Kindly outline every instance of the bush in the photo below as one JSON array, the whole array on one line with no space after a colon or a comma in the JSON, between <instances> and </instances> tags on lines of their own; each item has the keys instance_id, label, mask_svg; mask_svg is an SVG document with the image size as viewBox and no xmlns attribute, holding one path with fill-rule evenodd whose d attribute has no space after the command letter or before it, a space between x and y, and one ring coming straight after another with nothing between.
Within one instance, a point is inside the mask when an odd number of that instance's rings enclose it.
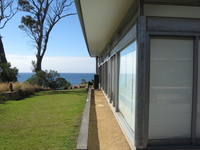
<instances>
[{"instance_id":1,"label":"bush","mask_svg":"<svg viewBox=\"0 0 200 150\"><path fill-rule=\"evenodd\" d=\"M8 85L8 83L1 83L0 86L0 94L1 94L8 91L9 90Z\"/></svg>"},{"instance_id":2,"label":"bush","mask_svg":"<svg viewBox=\"0 0 200 150\"><path fill-rule=\"evenodd\" d=\"M33 85L38 85L39 86L46 87L46 83L45 85L46 81L46 72L42 71L40 71L36 72L33 76L32 74L31 78L27 79L26 82Z\"/></svg>"},{"instance_id":3,"label":"bush","mask_svg":"<svg viewBox=\"0 0 200 150\"><path fill-rule=\"evenodd\" d=\"M11 64L9 63L0 63L0 82L15 82L17 81L18 73L18 69L16 67L12 68L11 69Z\"/></svg>"},{"instance_id":4,"label":"bush","mask_svg":"<svg viewBox=\"0 0 200 150\"><path fill-rule=\"evenodd\" d=\"M56 83L58 88L63 89L68 89L71 85L71 83L67 81L63 78L60 78L60 77L56 79Z\"/></svg>"},{"instance_id":5,"label":"bush","mask_svg":"<svg viewBox=\"0 0 200 150\"><path fill-rule=\"evenodd\" d=\"M24 83L26 82L22 83L16 82L15 84L14 82L13 88L14 86L14 91L18 91L20 96L20 97L24 98L30 96L28 95L32 95L37 92L46 90L46 89L36 85L28 84L30 83Z\"/></svg>"},{"instance_id":6,"label":"bush","mask_svg":"<svg viewBox=\"0 0 200 150\"><path fill-rule=\"evenodd\" d=\"M61 78L59 73L56 71L52 70L48 71L47 70L43 71L39 71L35 73L37 74L31 75L33 76L26 81L26 82L31 84L41 86L47 88L54 89L52 90L59 89L65 89L69 87L70 85L71 87L71 83L67 81L63 78Z\"/></svg>"},{"instance_id":7,"label":"bush","mask_svg":"<svg viewBox=\"0 0 200 150\"><path fill-rule=\"evenodd\" d=\"M87 81L84 79L82 79L81 82L81 84L87 84Z\"/></svg>"},{"instance_id":8,"label":"bush","mask_svg":"<svg viewBox=\"0 0 200 150\"><path fill-rule=\"evenodd\" d=\"M89 81L88 84L89 85L93 85L94 84L93 81Z\"/></svg>"},{"instance_id":9,"label":"bush","mask_svg":"<svg viewBox=\"0 0 200 150\"><path fill-rule=\"evenodd\" d=\"M25 83L14 82L13 85L13 89L14 91L19 93L20 98L24 98L29 96L35 93L36 92L45 90L47 90L43 88L35 85L32 85L28 83L23 82ZM8 89L9 83L7 82L5 83L1 83L0 86L0 104L3 101L7 100L4 94L5 93L9 91L9 87Z\"/></svg>"}]
</instances>

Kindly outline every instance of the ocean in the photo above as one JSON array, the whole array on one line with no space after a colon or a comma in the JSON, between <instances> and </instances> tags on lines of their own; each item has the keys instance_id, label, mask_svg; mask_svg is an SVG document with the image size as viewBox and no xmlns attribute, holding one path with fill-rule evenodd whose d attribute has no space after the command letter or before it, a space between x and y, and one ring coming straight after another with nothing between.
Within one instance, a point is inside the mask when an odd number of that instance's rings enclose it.
<instances>
[{"instance_id":1,"label":"ocean","mask_svg":"<svg viewBox=\"0 0 200 150\"><path fill-rule=\"evenodd\" d=\"M65 80L69 81L70 82L72 86L79 84L83 81L80 80L85 79L87 82L93 80L94 78L94 73L60 73L60 77L65 78ZM33 73L19 73L18 80L19 82L23 82L25 81L33 75Z\"/></svg>"}]
</instances>

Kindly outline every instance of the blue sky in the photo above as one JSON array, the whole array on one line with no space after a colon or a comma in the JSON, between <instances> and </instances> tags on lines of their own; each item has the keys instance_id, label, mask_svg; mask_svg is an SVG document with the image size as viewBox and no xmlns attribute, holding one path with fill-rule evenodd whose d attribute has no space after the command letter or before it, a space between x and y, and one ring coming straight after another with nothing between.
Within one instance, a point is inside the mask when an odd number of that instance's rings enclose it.
<instances>
[{"instance_id":1,"label":"blue sky","mask_svg":"<svg viewBox=\"0 0 200 150\"><path fill-rule=\"evenodd\" d=\"M42 67L43 70L50 70L50 69L58 71L59 73L64 72L69 73L73 72L74 73L95 73L95 58L91 58L88 53L82 32L78 17L78 15L73 15L75 16L70 16L63 19L58 22L51 32L46 53L43 60ZM36 59L35 58L36 49L34 48L30 38L20 29L18 27L20 24L22 15L27 15L22 12L18 12L6 25L0 32L4 46L4 48L8 62L10 62L13 67L17 67L19 70L19 72L31 72L31 61ZM69 12L75 12L76 10L74 4Z\"/></svg>"}]
</instances>

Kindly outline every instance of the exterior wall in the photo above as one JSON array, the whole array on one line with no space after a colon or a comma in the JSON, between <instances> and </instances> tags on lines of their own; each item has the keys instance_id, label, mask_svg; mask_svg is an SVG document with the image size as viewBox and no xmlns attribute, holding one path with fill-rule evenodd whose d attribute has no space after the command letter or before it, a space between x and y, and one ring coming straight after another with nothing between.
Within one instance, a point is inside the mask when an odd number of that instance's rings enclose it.
<instances>
[{"instance_id":1,"label":"exterior wall","mask_svg":"<svg viewBox=\"0 0 200 150\"><path fill-rule=\"evenodd\" d=\"M145 5L139 2L141 9L141 15L136 18L135 21L122 37L117 41L115 46L111 48L105 53L99 56L98 63L100 78L100 84L105 93L116 112L124 125L123 127L128 136L128 140L138 149L161 149L162 145L167 149L198 149L200 145L200 119L199 115L200 109L200 101L198 89L200 85L200 80L198 76L200 61L199 43L200 35L200 21L197 17L183 18L179 16L172 16L168 17L160 15L158 16L152 15L143 9L147 9ZM185 59L189 60L188 62L179 64L186 66L182 66L182 75L185 71L189 75L175 78L175 73L171 80L184 80L188 79L189 83L189 96L190 97L182 95L188 103L186 108L179 96L180 92L172 90L174 92L163 90L167 93L158 92L156 98L152 98L152 89L154 81L152 77L154 77L156 82L161 82L157 79L165 80L165 77L160 78L158 70L162 70L157 68L157 72L153 70L154 64L152 60L153 59L153 54L158 54L154 51L153 42L155 38L155 45L162 40L166 42L173 41L177 46L187 44L188 41L189 46L184 53L189 57L185 58L174 58L175 59ZM125 82L133 87L127 88L131 91L124 91L124 87L120 84L122 71L122 61L127 59L122 58L126 52L126 48L132 45L135 41L136 45L136 54L137 61L130 65L131 69L136 65L136 86L134 90L133 78L132 80ZM171 99L179 98L176 108L182 110L177 113L176 110L170 111L171 108L175 106L173 100L171 104L167 103L171 94ZM176 120L178 124L173 120L167 120L171 113L180 118L180 120ZM130 92L132 91L130 100L122 96L124 94L127 96L126 92ZM165 128L170 124L175 132L166 130ZM151 102L157 101L164 100L164 96L167 100L162 104ZM172 89L177 88L182 89L185 87L181 86L171 86ZM172 58L175 53L173 52L169 53L166 49L166 55L170 54ZM183 48L179 47L179 55L185 46ZM162 124L164 121L168 121L168 125ZM160 67L167 68L159 61L161 65ZM164 87L157 87L165 90L166 86ZM159 50L163 50L161 44L160 46ZM166 106L166 111L161 108ZM181 121L186 126L181 126ZM131 106L124 109L122 108L126 106ZM158 56L157 60L160 60L160 56ZM187 137L185 133L187 127ZM181 67L178 65L176 69ZM177 132L176 130L183 128ZM176 65L177 61L173 63ZM168 70L173 69L169 67ZM129 114L133 115L131 118ZM178 49L175 46L174 49ZM183 68L185 67L189 70ZM167 134L171 132L172 134Z\"/></svg>"},{"instance_id":2,"label":"exterior wall","mask_svg":"<svg viewBox=\"0 0 200 150\"><path fill-rule=\"evenodd\" d=\"M100 84L110 102L121 120L123 129L127 135L129 142L139 150L145 149L152 150L165 148L165 150L170 149L200 149L200 94L199 90L200 84L200 79L199 75L200 67L200 15L194 12L199 11L200 7L189 5L188 7L185 1L184 6L180 5L173 6L173 2L163 4L159 3L155 5L157 1L151 3L151 0L144 0L136 3L139 8L137 14L128 19L131 21L119 29L125 34L109 45L107 49L99 56L98 63L100 78ZM135 68L135 83L132 77L129 79L128 70L126 73L127 77L122 77L124 67L130 71ZM131 47L133 43L136 43L136 61L134 61L134 47L131 52L126 52L126 48ZM128 54L132 55L132 64L128 66ZM180 9L179 13L174 13ZM122 79L127 81L122 83Z\"/></svg>"},{"instance_id":3,"label":"exterior wall","mask_svg":"<svg viewBox=\"0 0 200 150\"><path fill-rule=\"evenodd\" d=\"M199 146L198 131L197 126L198 118L197 97L197 93L198 89L197 85L198 77L197 73L199 68L197 64L199 60L197 56L198 51L197 40L199 37L198 33L200 30L194 27L198 24L199 20L194 19L168 18L162 18L146 17L146 21L147 31L146 37L148 42L147 48L149 55L149 60L150 64L148 67L149 72L147 76L150 76L149 81L149 90L145 93L148 94L149 109L146 115L149 121L146 127L148 138L147 145L151 146L160 145L178 145L182 146L186 145L195 146L193 145ZM164 87L154 86L154 81L158 81L158 75L156 79L152 79L159 73L158 71L156 75L152 68L156 65L153 62L153 55L155 48L152 43L154 39L160 43L155 45L158 47L161 43L159 50L163 51L162 54L165 53L165 49L168 47L166 56L171 55L170 57L172 66L165 66L170 63L165 61L166 64L162 64L163 61L161 63L162 56L159 56L159 62L156 62L163 65L160 66L166 69L164 70L166 71L158 70L162 73L167 73L162 77L160 74L159 81L161 85L162 80L169 80ZM162 120L158 118L158 113L161 118L165 118L164 122L168 120L169 126L174 130L170 135L170 131L165 128L162 124ZM187 51L184 52L184 48L188 49L185 58L180 59L172 60L175 56L180 57ZM184 72L180 70L181 66L177 67L178 64L183 65L191 65L183 68ZM153 87L158 88L159 92L155 94L153 91ZM170 113L172 113L173 117L177 118L175 122L171 120ZM157 100L156 109L152 111L155 104L154 100ZM156 121L160 128L153 129L153 127L156 127ZM179 56L175 53L180 48ZM162 41L169 42L166 46ZM163 136L151 135L157 133ZM190 24L195 20L195 25ZM175 70L171 74L169 70ZM188 76L184 76L180 74L188 74ZM159 111L155 112L157 108L161 109ZM177 106L174 112L173 107ZM157 28L158 24L162 28ZM156 97L152 97L152 94L156 95ZM168 22L165 24L161 21ZM188 82L186 87L185 81ZM164 103L160 104L164 99ZM162 107L166 105L166 109ZM174 49L174 51L172 52L169 51ZM173 105L169 106L170 102ZM161 133L161 130L166 132ZM185 26L180 25L183 23ZM174 79L173 83L170 82ZM188 42L189 46L186 46ZM158 51L156 55L159 55ZM183 120L187 122L183 123ZM182 121L178 119L183 119ZM194 29L196 32L194 33ZM181 91L183 92L181 95Z\"/></svg>"},{"instance_id":4,"label":"exterior wall","mask_svg":"<svg viewBox=\"0 0 200 150\"><path fill-rule=\"evenodd\" d=\"M136 86L132 86L137 84L136 83L136 53L137 49L136 44L136 24L134 24L130 29L114 48L111 50L115 50L117 49L114 54L107 58L106 58L105 62L101 63L99 61L100 83L101 87L106 95L109 101L115 110L118 114L119 118L123 123L125 128L126 128L128 134L130 135L129 138L132 144L134 143L135 119L135 102ZM98 60L102 60L101 58ZM134 93L131 91L135 91Z\"/></svg>"},{"instance_id":5,"label":"exterior wall","mask_svg":"<svg viewBox=\"0 0 200 150\"><path fill-rule=\"evenodd\" d=\"M143 99L143 103L138 103L139 113L144 115L145 120L140 120L139 125L143 124L143 129L139 130L136 136L138 135L136 147L143 149L147 147L153 149L160 146L176 147L176 149L198 149L200 145L199 140L199 119L198 115L199 111L199 99L197 96L198 90L197 81L199 81L198 73L199 69L198 62L199 64L198 52L199 54L198 42L200 30L199 25L199 19L183 18L172 16L169 18L158 16L160 17L150 16L146 17L142 16L138 18L143 23L137 26L143 26L141 32L138 32L138 40L144 48L138 48L138 52L145 49L146 53L142 55L147 56L147 57L140 61L139 66L142 62L146 64L145 68L147 72L137 76L143 76L143 80L137 81L141 84L137 86L144 86L143 94L146 98ZM156 86L157 82L160 85L163 83L165 86ZM168 56L168 62L162 60ZM155 88L160 91L155 94ZM161 66L155 70L154 66ZM185 67L177 66L179 65L186 65ZM170 127L171 131L164 127ZM139 36L145 37L140 40ZM183 54L185 58L180 58ZM180 52L176 53L179 48ZM168 125L163 122L167 121ZM187 85L184 81L188 81ZM173 107L175 107L175 111L173 111ZM177 118L173 121L173 117ZM140 134L144 137L139 137ZM157 59L156 63L153 62ZM157 52L153 51L157 49ZM164 56L158 56L160 54ZM183 70L179 69L183 68Z\"/></svg>"}]
</instances>

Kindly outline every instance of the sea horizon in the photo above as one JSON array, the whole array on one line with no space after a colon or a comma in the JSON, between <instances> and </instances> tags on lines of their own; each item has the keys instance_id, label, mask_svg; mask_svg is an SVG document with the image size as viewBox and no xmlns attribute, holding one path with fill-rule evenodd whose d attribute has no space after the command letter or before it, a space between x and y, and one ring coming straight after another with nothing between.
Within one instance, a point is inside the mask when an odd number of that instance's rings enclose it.
<instances>
[{"instance_id":1,"label":"sea horizon","mask_svg":"<svg viewBox=\"0 0 200 150\"><path fill-rule=\"evenodd\" d=\"M82 79L85 79L87 82L93 80L94 78L94 74L96 73L58 73L61 75L59 76L70 82L72 86L79 84L82 82ZM18 73L19 77L18 75L18 80L19 82L23 82L25 81L33 75L35 73L27 72L20 72Z\"/></svg>"},{"instance_id":2,"label":"sea horizon","mask_svg":"<svg viewBox=\"0 0 200 150\"><path fill-rule=\"evenodd\" d=\"M80 73L84 74L85 73L79 72L57 72L60 73ZM33 72L17 72L20 73L32 73L35 74ZM91 73L94 74L96 73ZM88 73L90 73L89 71Z\"/></svg>"}]
</instances>

